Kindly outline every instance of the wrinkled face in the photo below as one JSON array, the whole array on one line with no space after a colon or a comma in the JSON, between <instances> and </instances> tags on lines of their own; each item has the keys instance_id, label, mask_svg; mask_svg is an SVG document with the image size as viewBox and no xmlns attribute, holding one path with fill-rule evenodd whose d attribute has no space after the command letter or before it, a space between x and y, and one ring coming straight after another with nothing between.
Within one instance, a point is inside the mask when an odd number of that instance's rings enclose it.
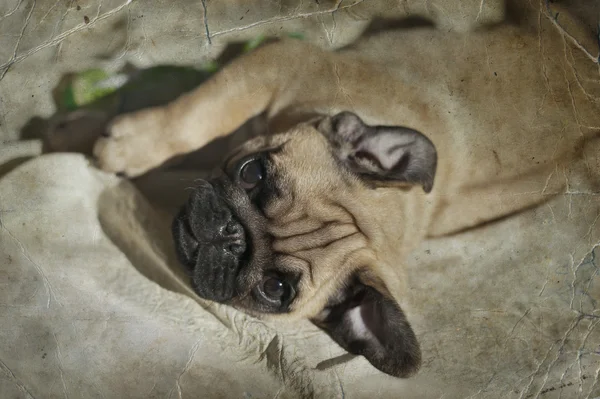
<instances>
[{"instance_id":1,"label":"wrinkled face","mask_svg":"<svg viewBox=\"0 0 600 399\"><path fill-rule=\"evenodd\" d=\"M366 126L355 114L344 113L317 123L299 125L287 133L252 140L233 153L211 181L201 181L173 223L173 231L179 259L191 272L193 289L203 298L231 305L253 315L290 315L309 318L348 351L366 356L378 369L393 375L406 376L418 369L420 354L415 337L401 310L389 293L384 282L376 272L378 255L370 232L377 228L368 217L376 193L372 181L390 181L422 185L427 191L431 189L437 156L431 142L418 132L402 128Z\"/></svg>"}]
</instances>

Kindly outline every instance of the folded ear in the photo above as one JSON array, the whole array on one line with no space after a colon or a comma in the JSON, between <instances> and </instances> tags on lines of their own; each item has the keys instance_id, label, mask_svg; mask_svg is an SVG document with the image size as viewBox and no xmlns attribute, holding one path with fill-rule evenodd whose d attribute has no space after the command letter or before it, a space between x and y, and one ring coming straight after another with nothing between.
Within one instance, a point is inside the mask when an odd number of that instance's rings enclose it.
<instances>
[{"instance_id":1,"label":"folded ear","mask_svg":"<svg viewBox=\"0 0 600 399\"><path fill-rule=\"evenodd\" d=\"M437 164L437 153L433 144L426 136L410 128L389 126L368 126L356 115L350 112L342 112L332 117L324 119L319 125L319 130L328 138L336 156L345 166L362 177L373 179L377 181L393 181L412 184L420 184L426 192L430 192L433 185Z\"/></svg>"},{"instance_id":2,"label":"folded ear","mask_svg":"<svg viewBox=\"0 0 600 399\"><path fill-rule=\"evenodd\" d=\"M354 277L352 281L337 294L316 318L310 320L316 325L322 329L344 349L351 353L364 356L373 366L385 373L398 377L407 377L415 373L421 365L421 353L416 337L399 305L385 294L372 287L366 285L361 282L359 277Z\"/></svg>"}]
</instances>

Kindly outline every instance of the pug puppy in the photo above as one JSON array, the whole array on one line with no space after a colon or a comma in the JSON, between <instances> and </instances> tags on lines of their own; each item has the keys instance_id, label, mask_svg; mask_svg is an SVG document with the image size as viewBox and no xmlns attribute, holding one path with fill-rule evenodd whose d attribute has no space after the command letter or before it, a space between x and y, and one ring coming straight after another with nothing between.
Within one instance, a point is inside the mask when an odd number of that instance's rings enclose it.
<instances>
[{"instance_id":1,"label":"pug puppy","mask_svg":"<svg viewBox=\"0 0 600 399\"><path fill-rule=\"evenodd\" d=\"M329 52L302 41L285 40L267 45L237 59L193 91L166 105L119 117L95 145L94 153L101 169L134 178L180 154L189 153L231 132L256 115L266 114L270 133L248 141L229 155L211 179L200 181L173 223L173 236L181 263L191 271L191 284L198 296L235 307L257 317L277 319L308 318L348 351L366 357L375 368L399 378L416 373L422 359L417 339L402 309L410 286L403 272L403 261L425 238L451 234L490 222L538 204L564 189L563 166L581 157L582 144L598 133L600 111L598 103L585 102L585 94L575 85L570 68L587 68L586 60L567 57L571 45L553 29L527 30L507 25L468 34L441 32L429 27L375 34L339 52ZM543 54L566 54L545 59Z\"/></svg>"}]
</instances>

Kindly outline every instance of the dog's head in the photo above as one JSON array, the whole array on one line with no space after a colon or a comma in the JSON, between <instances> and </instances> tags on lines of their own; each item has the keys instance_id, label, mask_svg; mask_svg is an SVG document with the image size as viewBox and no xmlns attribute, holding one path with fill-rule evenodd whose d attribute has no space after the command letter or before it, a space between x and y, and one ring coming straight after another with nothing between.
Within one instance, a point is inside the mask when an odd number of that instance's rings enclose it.
<instances>
[{"instance_id":1,"label":"dog's head","mask_svg":"<svg viewBox=\"0 0 600 399\"><path fill-rule=\"evenodd\" d=\"M191 270L192 284L199 296L233 306L253 315L290 315L309 318L349 352L365 356L375 367L389 374L404 377L414 373L420 365L420 349L412 329L386 283L386 269L399 268L398 249L403 239L402 216L396 216L389 198L405 195L401 189L431 191L438 159L433 144L422 134L407 128L367 125L355 114L345 112L316 122L298 125L286 133L255 139L246 143L231 156L213 179L201 182L175 220L172 228L180 261ZM380 227L379 221L391 218L397 227L393 233ZM398 188L381 191L376 188L391 184Z\"/></svg>"}]
</instances>

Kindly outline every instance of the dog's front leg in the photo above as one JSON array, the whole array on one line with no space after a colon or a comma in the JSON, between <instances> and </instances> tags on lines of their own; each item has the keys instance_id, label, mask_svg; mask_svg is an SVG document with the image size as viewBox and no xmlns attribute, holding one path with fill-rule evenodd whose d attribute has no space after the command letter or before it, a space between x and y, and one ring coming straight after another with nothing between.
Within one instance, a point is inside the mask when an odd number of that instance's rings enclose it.
<instances>
[{"instance_id":1,"label":"dog's front leg","mask_svg":"<svg viewBox=\"0 0 600 399\"><path fill-rule=\"evenodd\" d=\"M116 119L107 130L107 134L96 142L94 152L99 167L107 171L125 174L130 177L138 176L163 163L174 156L191 152L202 147L216 138L229 134L249 119L271 108L281 109L283 102L294 100L288 91L285 96L279 95L301 74L307 73L298 61L308 53L313 56L321 51L304 43L293 41L286 41L265 46L235 60L198 88L165 106L157 107L122 116Z\"/></svg>"}]
</instances>

